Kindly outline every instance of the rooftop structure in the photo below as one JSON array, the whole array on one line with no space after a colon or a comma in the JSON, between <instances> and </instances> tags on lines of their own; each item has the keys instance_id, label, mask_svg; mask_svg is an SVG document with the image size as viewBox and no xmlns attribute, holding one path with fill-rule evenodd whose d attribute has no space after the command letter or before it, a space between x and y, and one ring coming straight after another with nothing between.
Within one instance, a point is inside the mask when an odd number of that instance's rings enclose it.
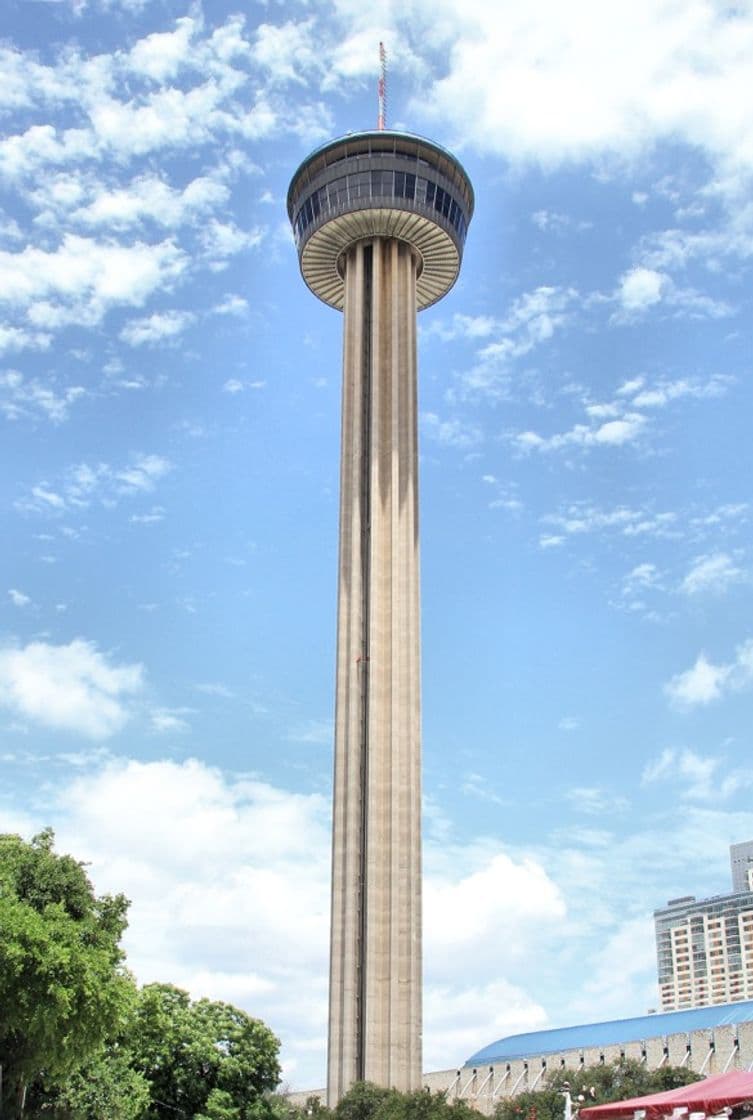
<instances>
[{"instance_id":1,"label":"rooftop structure","mask_svg":"<svg viewBox=\"0 0 753 1120\"><path fill-rule=\"evenodd\" d=\"M753 840L730 845L730 860L732 879L732 888L734 893L739 893L748 890L753 890Z\"/></svg>"},{"instance_id":2,"label":"rooftop structure","mask_svg":"<svg viewBox=\"0 0 753 1120\"><path fill-rule=\"evenodd\" d=\"M657 1037L681 1034L744 1022L753 1022L753 1000L733 1005L712 1006L668 1013L651 1014L630 1018L550 1029L507 1036L492 1043L472 1055L464 1065L471 1067L538 1057L549 1054L605 1047L643 1041Z\"/></svg>"}]
</instances>

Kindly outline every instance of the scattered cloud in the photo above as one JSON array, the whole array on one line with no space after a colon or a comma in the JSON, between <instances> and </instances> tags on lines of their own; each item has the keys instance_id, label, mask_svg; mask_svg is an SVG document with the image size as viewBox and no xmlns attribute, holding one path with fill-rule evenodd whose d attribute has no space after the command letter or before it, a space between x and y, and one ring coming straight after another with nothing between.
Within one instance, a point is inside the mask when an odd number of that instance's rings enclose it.
<instances>
[{"instance_id":1,"label":"scattered cloud","mask_svg":"<svg viewBox=\"0 0 753 1120\"><path fill-rule=\"evenodd\" d=\"M424 412L421 416L422 431L430 439L442 445L462 449L466 449L476 446L483 441L483 434L480 427L456 417L441 419L436 413Z\"/></svg>"},{"instance_id":2,"label":"scattered cloud","mask_svg":"<svg viewBox=\"0 0 753 1120\"><path fill-rule=\"evenodd\" d=\"M664 690L671 703L677 707L689 709L698 706L705 706L731 693L743 690L753 685L753 640L748 640L738 647L733 661L716 665L708 659L703 652L699 654L694 665L689 669L674 676L665 686Z\"/></svg>"},{"instance_id":3,"label":"scattered cloud","mask_svg":"<svg viewBox=\"0 0 753 1120\"><path fill-rule=\"evenodd\" d=\"M8 597L13 605L19 608L23 608L31 604L32 600L28 595L14 588L8 589Z\"/></svg>"},{"instance_id":4,"label":"scattered cloud","mask_svg":"<svg viewBox=\"0 0 753 1120\"><path fill-rule=\"evenodd\" d=\"M76 385L57 391L53 384L45 384L37 378L26 379L19 371L10 370L0 374L0 412L9 420L18 420L24 417L42 416L55 424L62 423L69 418L71 406L86 395L84 387Z\"/></svg>"},{"instance_id":5,"label":"scattered cloud","mask_svg":"<svg viewBox=\"0 0 753 1120\"><path fill-rule=\"evenodd\" d=\"M564 716L559 721L557 726L559 730L570 732L580 729L581 722L579 718L574 716Z\"/></svg>"},{"instance_id":6,"label":"scattered cloud","mask_svg":"<svg viewBox=\"0 0 753 1120\"><path fill-rule=\"evenodd\" d=\"M576 289L553 286L541 286L514 299L504 317L455 315L450 326L439 325L435 330L444 341L459 337L474 339L490 339L477 350L475 365L458 376L458 394L462 397L480 396L499 400L509 394L509 376L515 362L551 340L556 332L564 329L571 321L578 296Z\"/></svg>"},{"instance_id":7,"label":"scattered cloud","mask_svg":"<svg viewBox=\"0 0 753 1120\"><path fill-rule=\"evenodd\" d=\"M672 781L683 787L681 791L681 797L691 800L714 802L728 798L740 790L753 784L753 771L731 770L720 757L703 756L689 749L668 748L644 767L641 780L643 785L650 785L662 781Z\"/></svg>"},{"instance_id":8,"label":"scattered cloud","mask_svg":"<svg viewBox=\"0 0 753 1120\"><path fill-rule=\"evenodd\" d=\"M565 797L576 811L589 815L624 813L629 808L630 802L626 797L612 794L600 787L575 787L567 791Z\"/></svg>"},{"instance_id":9,"label":"scattered cloud","mask_svg":"<svg viewBox=\"0 0 753 1120\"><path fill-rule=\"evenodd\" d=\"M243 317L247 315L249 308L248 301L244 298L235 294L228 294L224 300L214 306L212 310L216 314Z\"/></svg>"},{"instance_id":10,"label":"scattered cloud","mask_svg":"<svg viewBox=\"0 0 753 1120\"><path fill-rule=\"evenodd\" d=\"M94 739L109 737L121 729L129 719L128 699L143 687L143 667L139 664L116 665L91 642L76 638L65 646L38 641L19 647L6 646L0 650L0 705L18 716L48 728L76 733Z\"/></svg>"},{"instance_id":11,"label":"scattered cloud","mask_svg":"<svg viewBox=\"0 0 753 1120\"><path fill-rule=\"evenodd\" d=\"M190 730L190 725L185 716L191 714L194 709L184 708L175 709L157 708L151 712L150 717L151 729L158 734L173 733L182 733Z\"/></svg>"},{"instance_id":12,"label":"scattered cloud","mask_svg":"<svg viewBox=\"0 0 753 1120\"><path fill-rule=\"evenodd\" d=\"M674 316L704 318L722 318L733 314L733 308L723 300L714 299L691 288L681 288L664 272L638 265L623 275L614 297L620 306L611 320L615 322L632 322L650 308L662 303Z\"/></svg>"},{"instance_id":13,"label":"scattered cloud","mask_svg":"<svg viewBox=\"0 0 753 1120\"><path fill-rule=\"evenodd\" d=\"M533 431L525 431L514 434L513 445L522 453L534 451L545 453L576 447L589 448L608 446L617 447L637 441L642 434L646 424L646 418L639 413L630 412L617 419L590 425L576 424L570 430L545 437Z\"/></svg>"},{"instance_id":14,"label":"scattered cloud","mask_svg":"<svg viewBox=\"0 0 753 1120\"><path fill-rule=\"evenodd\" d=\"M543 523L554 526L560 534L567 537L604 532L613 532L629 537L642 537L673 538L681 532L679 515L673 511L656 512L651 509L636 509L625 506L618 506L612 509L603 509L586 501L579 501L569 505L561 513L544 515Z\"/></svg>"},{"instance_id":15,"label":"scattered cloud","mask_svg":"<svg viewBox=\"0 0 753 1120\"><path fill-rule=\"evenodd\" d=\"M70 233L65 235L61 244L54 251L28 246L16 253L0 250L0 304L24 310L34 327L49 330L70 324L93 326L100 322L110 308L116 306L140 305L159 288L169 287L185 268L186 256L171 240L152 244L141 243L125 246L109 241L97 241Z\"/></svg>"},{"instance_id":16,"label":"scattered cloud","mask_svg":"<svg viewBox=\"0 0 753 1120\"><path fill-rule=\"evenodd\" d=\"M657 271L641 267L637 267L625 274L621 280L618 295L619 300L623 309L629 312L641 311L659 302L662 297L662 288L667 278Z\"/></svg>"},{"instance_id":17,"label":"scattered cloud","mask_svg":"<svg viewBox=\"0 0 753 1120\"><path fill-rule=\"evenodd\" d=\"M460 785L460 790L464 795L499 805L510 804L493 789L488 780L478 773L469 772L463 775Z\"/></svg>"},{"instance_id":18,"label":"scattered cloud","mask_svg":"<svg viewBox=\"0 0 753 1120\"><path fill-rule=\"evenodd\" d=\"M751 148L739 139L751 135L751 114L742 107L734 112L734 127L726 116L744 84L751 31L748 9L719 9L704 5L639 4L616 12L596 9L586 0L563 9L551 0L540 0L525 14L481 4L453 12L449 3L419 8L430 27L434 44L452 45L447 70L423 96L423 111L433 119L446 121L475 148L522 162L533 161L550 168L577 160L596 160L610 152L630 159L663 139L703 149L716 164L730 175L752 164Z\"/></svg>"},{"instance_id":19,"label":"scattered cloud","mask_svg":"<svg viewBox=\"0 0 753 1120\"><path fill-rule=\"evenodd\" d=\"M16 501L16 508L23 512L63 514L88 509L94 502L106 508L114 508L122 498L148 493L172 470L172 463L165 457L157 454L139 453L133 455L126 465L118 467L102 462L76 464L66 470L60 480L53 485L45 481L32 487L27 496ZM141 521L155 520L155 508L160 515L160 507L153 507L152 512L141 515Z\"/></svg>"},{"instance_id":20,"label":"scattered cloud","mask_svg":"<svg viewBox=\"0 0 753 1120\"><path fill-rule=\"evenodd\" d=\"M185 331L195 320L195 316L191 312L173 310L162 313L155 313L148 317L131 321L124 326L120 333L120 338L131 346L135 347L146 344L152 345L167 339L173 339Z\"/></svg>"},{"instance_id":21,"label":"scattered cloud","mask_svg":"<svg viewBox=\"0 0 753 1120\"><path fill-rule=\"evenodd\" d=\"M741 569L727 553L718 552L696 558L681 584L682 592L690 596L709 593L715 595L723 595L735 584L749 580L748 573Z\"/></svg>"}]
</instances>

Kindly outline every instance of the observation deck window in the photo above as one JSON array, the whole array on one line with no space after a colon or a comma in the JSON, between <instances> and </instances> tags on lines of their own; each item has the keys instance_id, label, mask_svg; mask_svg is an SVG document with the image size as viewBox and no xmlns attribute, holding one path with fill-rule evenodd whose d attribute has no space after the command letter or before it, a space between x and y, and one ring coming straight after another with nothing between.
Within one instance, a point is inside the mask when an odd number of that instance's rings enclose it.
<instances>
[{"instance_id":1,"label":"observation deck window","mask_svg":"<svg viewBox=\"0 0 753 1120\"><path fill-rule=\"evenodd\" d=\"M393 193L393 171L371 171L371 178L372 197L392 197Z\"/></svg>"},{"instance_id":2,"label":"observation deck window","mask_svg":"<svg viewBox=\"0 0 753 1120\"><path fill-rule=\"evenodd\" d=\"M441 215L457 232L462 242L466 237L467 223L462 205L450 192L431 179L417 176L412 172L381 169L371 169L363 171L351 171L314 190L302 202L293 223L297 242L302 241L308 228L323 215L337 215L352 206L379 199L394 199L417 203Z\"/></svg>"},{"instance_id":3,"label":"observation deck window","mask_svg":"<svg viewBox=\"0 0 753 1120\"><path fill-rule=\"evenodd\" d=\"M395 171L394 192L396 197L400 197L408 199L414 199L416 191L416 177L413 173L399 172Z\"/></svg>"}]
</instances>

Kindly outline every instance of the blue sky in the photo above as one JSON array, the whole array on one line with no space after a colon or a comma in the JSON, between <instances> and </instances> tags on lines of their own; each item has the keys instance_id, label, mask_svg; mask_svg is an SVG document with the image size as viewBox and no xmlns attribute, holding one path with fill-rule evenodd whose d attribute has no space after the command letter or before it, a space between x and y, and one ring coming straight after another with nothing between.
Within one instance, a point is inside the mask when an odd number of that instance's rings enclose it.
<instances>
[{"instance_id":1,"label":"blue sky","mask_svg":"<svg viewBox=\"0 0 753 1120\"><path fill-rule=\"evenodd\" d=\"M375 123L379 40L389 49L389 125L425 134L459 154L478 199L458 285L419 320L425 817L425 1068L451 1067L504 1033L640 1013L657 1004L651 911L672 895L728 889L728 843L752 838L750 737L753 660L750 415L753 114L749 90L753 5L703 2L454 2L233 4L220 0L5 0L0 91L0 421L3 454L0 613L0 829L27 834L52 823L62 848L88 860L98 890L124 890L132 900L128 960L140 980L172 980L199 995L228 999L263 1017L282 1037L287 1082L308 1088L324 1082L341 318L310 295L300 278L284 206L289 178L312 146Z\"/></svg>"}]
</instances>

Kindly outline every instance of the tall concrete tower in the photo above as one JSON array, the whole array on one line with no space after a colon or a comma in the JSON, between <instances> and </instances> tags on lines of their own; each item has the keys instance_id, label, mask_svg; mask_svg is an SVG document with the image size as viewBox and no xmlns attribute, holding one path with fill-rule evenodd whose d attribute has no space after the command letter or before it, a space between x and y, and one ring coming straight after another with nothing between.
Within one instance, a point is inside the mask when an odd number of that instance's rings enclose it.
<instances>
[{"instance_id":1,"label":"tall concrete tower","mask_svg":"<svg viewBox=\"0 0 753 1120\"><path fill-rule=\"evenodd\" d=\"M304 281L321 300L344 313L342 421L328 1084L328 1102L333 1106L354 1081L365 1080L407 1091L421 1086L421 995L420 656L418 516L416 312L438 301L456 281L474 201L470 180L456 158L435 143L409 134L380 130L352 134L319 147L296 171L287 196Z\"/></svg>"}]
</instances>

